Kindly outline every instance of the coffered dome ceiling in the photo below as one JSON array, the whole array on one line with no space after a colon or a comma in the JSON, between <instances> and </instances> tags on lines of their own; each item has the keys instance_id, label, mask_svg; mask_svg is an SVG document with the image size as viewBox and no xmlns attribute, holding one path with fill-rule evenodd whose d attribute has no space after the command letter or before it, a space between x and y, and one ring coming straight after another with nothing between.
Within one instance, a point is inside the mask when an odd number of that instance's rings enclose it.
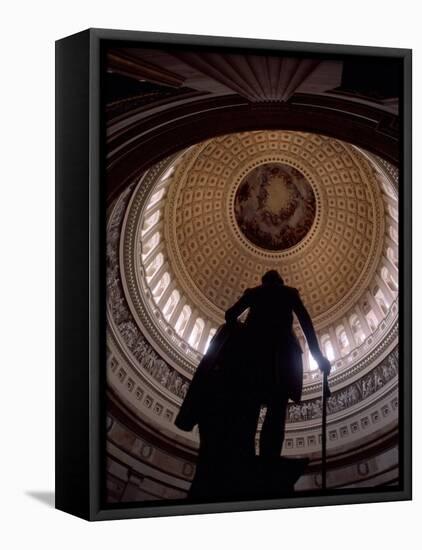
<instances>
[{"instance_id":1,"label":"coffered dome ceiling","mask_svg":"<svg viewBox=\"0 0 422 550\"><path fill-rule=\"evenodd\" d=\"M275 132L262 131L235 134L213 139L190 149L179 162L166 196L162 228L167 257L180 286L200 311L217 323L221 322L225 310L238 299L245 288L259 284L262 274L269 269L278 269L288 285L298 287L312 316L319 327L342 316L368 285L382 250L384 227L383 202L374 169L363 155L351 145L318 135L283 131ZM267 194L260 207L255 196L261 191ZM282 205L277 213L272 205L276 201ZM245 200L245 188L250 190L250 197ZM262 182L264 178L268 179L266 191Z\"/></svg>"}]
</instances>

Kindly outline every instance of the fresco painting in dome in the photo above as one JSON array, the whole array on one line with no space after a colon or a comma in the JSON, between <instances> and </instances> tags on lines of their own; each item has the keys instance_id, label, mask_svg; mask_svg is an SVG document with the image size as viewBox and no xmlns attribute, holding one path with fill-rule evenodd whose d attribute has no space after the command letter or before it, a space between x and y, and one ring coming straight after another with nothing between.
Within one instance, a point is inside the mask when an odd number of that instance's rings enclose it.
<instances>
[{"instance_id":1,"label":"fresco painting in dome","mask_svg":"<svg viewBox=\"0 0 422 550\"><path fill-rule=\"evenodd\" d=\"M246 238L255 245L268 250L282 250L293 247L303 239L309 231L315 219L316 207L315 197L311 186L303 174L294 168L283 163L266 163L255 168L247 174L240 184L236 193L234 207L237 224Z\"/></svg>"}]
</instances>

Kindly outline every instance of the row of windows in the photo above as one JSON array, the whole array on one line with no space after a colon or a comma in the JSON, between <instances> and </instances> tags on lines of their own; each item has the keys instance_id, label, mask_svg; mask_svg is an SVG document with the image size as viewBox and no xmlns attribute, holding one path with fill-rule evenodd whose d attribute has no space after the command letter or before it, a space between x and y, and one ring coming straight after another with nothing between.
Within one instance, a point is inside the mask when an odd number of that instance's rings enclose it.
<instances>
[{"instance_id":1,"label":"row of windows","mask_svg":"<svg viewBox=\"0 0 422 550\"><path fill-rule=\"evenodd\" d=\"M376 330L380 322L387 314L392 303L396 299L398 288L397 274L398 260L397 253L393 246L387 246L385 256L388 261L379 271L380 283L372 287L369 291L369 296L360 305L360 313L354 312L345 320L346 328L342 322L328 333L319 334L320 344L324 354L332 361L339 359L361 345L370 334ZM146 267L145 272L146 280L150 287L154 301L160 307L166 321L172 326L179 337L189 344L192 349L205 353L217 327L211 327L199 316L192 320L192 308L187 304L181 304L182 296L177 288L170 291L171 277L169 271L163 268L164 260L164 254L157 250L161 240L161 234L158 228L147 239L142 248L142 262ZM147 214L164 197L165 189L164 187L153 193L147 208L142 230L143 234L150 233L160 220L161 213L159 209ZM398 235L394 226L390 225L388 229L389 235L394 243L398 243ZM314 370L318 367L307 349L309 370ZM397 219L397 211L391 207L389 213L393 219Z\"/></svg>"},{"instance_id":2,"label":"row of windows","mask_svg":"<svg viewBox=\"0 0 422 550\"><path fill-rule=\"evenodd\" d=\"M208 333L204 334L206 325L204 319L198 317L190 323L190 331L186 333L188 325L192 316L192 310L188 303L178 308L181 298L180 291L174 288L162 305L160 302L169 287L171 280L169 272L165 270L158 279L154 281L154 276L158 273L164 262L164 256L161 252L154 254L161 240L161 232L157 229L142 246L142 260L147 266L145 272L147 283L153 282L152 295L157 305L161 304L161 309L165 319L174 329L180 338L185 340L190 347L202 353L206 352L210 342L216 331L216 327L207 327ZM165 188L153 194L147 207L142 232L144 234L151 230L160 221L160 209L148 215L148 211L152 209L164 196ZM163 175L162 180L171 176L171 168Z\"/></svg>"},{"instance_id":3,"label":"row of windows","mask_svg":"<svg viewBox=\"0 0 422 550\"><path fill-rule=\"evenodd\" d=\"M324 353L331 360L335 360L346 355L356 348L360 346L369 335L376 330L380 322L387 314L392 303L397 295L397 283L386 267L382 267L380 274L385 284L384 290L376 284L370 292L374 302L366 299L361 305L361 310L364 317L360 317L357 313L353 313L347 318L348 331L343 324L339 324L334 330L333 334L320 334L320 343ZM215 327L211 328L206 338L202 338L203 346L199 347L205 326L205 320L198 316L190 326L190 332L186 333L187 327L192 315L192 308L186 304L177 312L177 307L181 299L180 292L174 288L162 305L162 312L165 319L174 329L179 336L189 343L192 348L204 354L215 331ZM155 301L158 304L171 283L170 273L166 270L151 290ZM154 269L147 271L147 283L163 263L162 253L153 262ZM309 361L311 370L317 367L315 363L311 357ZM374 310L375 304L379 307L378 312Z\"/></svg>"}]
</instances>

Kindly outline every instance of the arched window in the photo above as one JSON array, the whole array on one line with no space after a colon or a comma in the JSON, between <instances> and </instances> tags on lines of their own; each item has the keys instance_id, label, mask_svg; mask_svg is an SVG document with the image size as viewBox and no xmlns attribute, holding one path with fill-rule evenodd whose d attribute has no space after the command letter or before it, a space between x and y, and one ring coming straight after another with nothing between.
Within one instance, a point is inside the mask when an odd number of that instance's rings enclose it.
<instances>
[{"instance_id":1,"label":"arched window","mask_svg":"<svg viewBox=\"0 0 422 550\"><path fill-rule=\"evenodd\" d=\"M157 230L143 246L142 249L142 253L143 259L150 254L159 243L160 241L160 235L158 231Z\"/></svg>"},{"instance_id":2,"label":"arched window","mask_svg":"<svg viewBox=\"0 0 422 550\"><path fill-rule=\"evenodd\" d=\"M167 321L168 320L169 320L180 299L180 294L178 290L173 290L173 291L167 301L163 309L163 314Z\"/></svg>"},{"instance_id":3,"label":"arched window","mask_svg":"<svg viewBox=\"0 0 422 550\"><path fill-rule=\"evenodd\" d=\"M362 305L362 310L365 315L367 315L370 311L370 306L368 302L366 300Z\"/></svg>"},{"instance_id":4,"label":"arched window","mask_svg":"<svg viewBox=\"0 0 422 550\"><path fill-rule=\"evenodd\" d=\"M374 332L376 329L378 325L378 321L377 318L372 309L366 314L366 318L369 326L372 332Z\"/></svg>"},{"instance_id":5,"label":"arched window","mask_svg":"<svg viewBox=\"0 0 422 550\"><path fill-rule=\"evenodd\" d=\"M204 329L204 323L203 319L199 318L197 318L195 322L194 326L190 335L189 334L188 342L192 348L197 349L198 347L201 336Z\"/></svg>"},{"instance_id":6,"label":"arched window","mask_svg":"<svg viewBox=\"0 0 422 550\"><path fill-rule=\"evenodd\" d=\"M363 343L365 339L365 335L362 328L361 323L357 315L356 314L352 314L349 320L351 328L353 332L355 340L357 343L359 345Z\"/></svg>"},{"instance_id":7,"label":"arched window","mask_svg":"<svg viewBox=\"0 0 422 550\"><path fill-rule=\"evenodd\" d=\"M327 358L331 361L335 359L335 355L333 347L330 340L328 340L325 346L325 354Z\"/></svg>"},{"instance_id":8,"label":"arched window","mask_svg":"<svg viewBox=\"0 0 422 550\"><path fill-rule=\"evenodd\" d=\"M343 325L340 325L336 327L336 335L340 350L342 355L345 355L350 352L351 348L351 343L350 343L346 333Z\"/></svg>"},{"instance_id":9,"label":"arched window","mask_svg":"<svg viewBox=\"0 0 422 550\"><path fill-rule=\"evenodd\" d=\"M396 196L391 186L388 181L384 178L380 178L380 179L382 183L382 187L385 193L390 197L394 199L396 199Z\"/></svg>"},{"instance_id":10,"label":"arched window","mask_svg":"<svg viewBox=\"0 0 422 550\"><path fill-rule=\"evenodd\" d=\"M163 197L165 191L164 187L163 189L161 189L152 195L148 204L146 211L148 212L148 209L152 207L155 204Z\"/></svg>"},{"instance_id":11,"label":"arched window","mask_svg":"<svg viewBox=\"0 0 422 550\"><path fill-rule=\"evenodd\" d=\"M398 266L398 258L397 253L392 247L388 247L387 250L387 257L397 268Z\"/></svg>"},{"instance_id":12,"label":"arched window","mask_svg":"<svg viewBox=\"0 0 422 550\"><path fill-rule=\"evenodd\" d=\"M398 213L397 209L390 205L388 205L388 212L392 218L396 221L398 221Z\"/></svg>"},{"instance_id":13,"label":"arched window","mask_svg":"<svg viewBox=\"0 0 422 550\"><path fill-rule=\"evenodd\" d=\"M318 368L318 364L317 363L313 357L308 348L306 352L308 354L309 368L310 371L314 371Z\"/></svg>"},{"instance_id":14,"label":"arched window","mask_svg":"<svg viewBox=\"0 0 422 550\"><path fill-rule=\"evenodd\" d=\"M146 271L146 275L147 281L154 276L155 272L156 273L163 263L164 259L163 255L160 253L156 255L156 256L151 262Z\"/></svg>"},{"instance_id":15,"label":"arched window","mask_svg":"<svg viewBox=\"0 0 422 550\"><path fill-rule=\"evenodd\" d=\"M142 233L145 233L147 231L157 223L159 219L160 215L160 211L159 210L154 213L145 219L143 227Z\"/></svg>"},{"instance_id":16,"label":"arched window","mask_svg":"<svg viewBox=\"0 0 422 550\"><path fill-rule=\"evenodd\" d=\"M389 228L389 232L390 236L395 243L398 244L398 235L396 229L394 227L390 226Z\"/></svg>"},{"instance_id":17,"label":"arched window","mask_svg":"<svg viewBox=\"0 0 422 550\"><path fill-rule=\"evenodd\" d=\"M375 286L372 293L377 303L384 314L385 316L388 312L388 303L382 290L377 286Z\"/></svg>"},{"instance_id":18,"label":"arched window","mask_svg":"<svg viewBox=\"0 0 422 550\"><path fill-rule=\"evenodd\" d=\"M378 320L375 314L370 305L367 301L365 301L362 306L362 310L364 314L371 332L375 331L378 325Z\"/></svg>"},{"instance_id":19,"label":"arched window","mask_svg":"<svg viewBox=\"0 0 422 550\"><path fill-rule=\"evenodd\" d=\"M191 308L187 305L186 304L183 308L175 325L175 330L181 337L186 326L191 315Z\"/></svg>"},{"instance_id":20,"label":"arched window","mask_svg":"<svg viewBox=\"0 0 422 550\"><path fill-rule=\"evenodd\" d=\"M153 290L153 294L156 301L157 302L158 302L160 298L170 283L170 276L168 272L165 272Z\"/></svg>"},{"instance_id":21,"label":"arched window","mask_svg":"<svg viewBox=\"0 0 422 550\"><path fill-rule=\"evenodd\" d=\"M166 180L172 175L175 169L173 165L171 165L162 175L160 179L160 181L164 182Z\"/></svg>"},{"instance_id":22,"label":"arched window","mask_svg":"<svg viewBox=\"0 0 422 550\"><path fill-rule=\"evenodd\" d=\"M391 275L387 268L383 267L381 270L381 276L384 281L389 288L396 294L398 290L397 284L396 282Z\"/></svg>"},{"instance_id":23,"label":"arched window","mask_svg":"<svg viewBox=\"0 0 422 550\"><path fill-rule=\"evenodd\" d=\"M332 362L335 358L334 350L331 342L330 337L327 333L321 337L321 345L324 355Z\"/></svg>"}]
</instances>

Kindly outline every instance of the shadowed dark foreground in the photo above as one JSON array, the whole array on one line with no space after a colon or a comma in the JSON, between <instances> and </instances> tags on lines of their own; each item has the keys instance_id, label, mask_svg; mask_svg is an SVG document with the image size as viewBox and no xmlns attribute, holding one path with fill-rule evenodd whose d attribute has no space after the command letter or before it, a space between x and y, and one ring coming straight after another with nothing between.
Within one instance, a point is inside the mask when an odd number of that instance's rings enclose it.
<instances>
[{"instance_id":1,"label":"shadowed dark foreground","mask_svg":"<svg viewBox=\"0 0 422 550\"><path fill-rule=\"evenodd\" d=\"M273 459L267 459L257 456L237 463L222 459L218 461L200 461L189 493L189 498L200 500L218 499L225 500L258 499L278 498L290 496L294 493L294 485L303 473L308 465L309 459L289 459L281 457Z\"/></svg>"},{"instance_id":2,"label":"shadowed dark foreground","mask_svg":"<svg viewBox=\"0 0 422 550\"><path fill-rule=\"evenodd\" d=\"M234 355L239 349L235 342L240 327L225 327L213 351L221 360L215 362L211 353L207 355L198 368L183 406L176 420L176 425L185 430L191 430L196 423L199 427L200 445L196 472L187 498L195 500L230 500L279 498L291 495L294 491L294 485L304 472L309 462L308 458L302 459L289 459L278 456L274 457L256 456L255 449L256 433L261 402L251 398L251 387L242 383L245 379L245 372ZM223 345L225 350L221 352Z\"/></svg>"},{"instance_id":3,"label":"shadowed dark foreground","mask_svg":"<svg viewBox=\"0 0 422 550\"><path fill-rule=\"evenodd\" d=\"M193 481L189 495L193 499L247 499L284 497L294 492L294 485L308 465L309 459L285 459L280 456L284 439L286 406L289 398L296 402L300 401L303 383L302 350L293 331L293 312L298 317L313 355L321 368L329 369L329 363L321 352L311 319L296 289L286 286L277 271L269 271L263 277L261 286L245 290L244 294L226 313L226 323L219 328L210 344L209 349L198 366L175 423L180 429L189 431L197 424L199 428L200 444L196 475ZM265 415L259 435L259 457L255 450L261 406L265 406ZM237 320L245 310L250 310L243 325Z\"/></svg>"}]
</instances>

